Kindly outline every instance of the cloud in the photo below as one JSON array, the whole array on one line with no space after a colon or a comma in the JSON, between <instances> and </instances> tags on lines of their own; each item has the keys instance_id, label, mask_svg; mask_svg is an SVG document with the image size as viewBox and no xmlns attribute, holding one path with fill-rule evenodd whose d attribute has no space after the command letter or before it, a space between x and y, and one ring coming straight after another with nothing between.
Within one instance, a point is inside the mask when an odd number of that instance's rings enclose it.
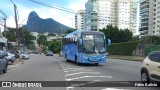
<instances>
[{"instance_id":1,"label":"cloud","mask_svg":"<svg viewBox=\"0 0 160 90\"><path fill-rule=\"evenodd\" d=\"M85 7L85 3L89 0L72 0L72 2L68 5L69 9L72 9L78 11L81 9L83 9L84 11Z\"/></svg>"}]
</instances>

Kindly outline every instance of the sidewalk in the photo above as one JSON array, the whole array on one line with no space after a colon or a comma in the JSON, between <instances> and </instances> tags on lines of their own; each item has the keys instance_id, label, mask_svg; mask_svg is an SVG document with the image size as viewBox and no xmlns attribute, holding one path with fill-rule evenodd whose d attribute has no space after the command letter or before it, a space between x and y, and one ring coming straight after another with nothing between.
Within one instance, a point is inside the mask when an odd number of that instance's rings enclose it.
<instances>
[{"instance_id":1,"label":"sidewalk","mask_svg":"<svg viewBox=\"0 0 160 90\"><path fill-rule=\"evenodd\" d=\"M19 66L24 63L24 61L22 62L18 59L16 59L14 63L12 65L8 65L8 68L6 69L10 70Z\"/></svg>"},{"instance_id":2,"label":"sidewalk","mask_svg":"<svg viewBox=\"0 0 160 90\"><path fill-rule=\"evenodd\" d=\"M141 61L145 59L145 57L133 56L128 56L116 55L109 55L109 57L107 58L114 59L126 60L131 61Z\"/></svg>"}]
</instances>

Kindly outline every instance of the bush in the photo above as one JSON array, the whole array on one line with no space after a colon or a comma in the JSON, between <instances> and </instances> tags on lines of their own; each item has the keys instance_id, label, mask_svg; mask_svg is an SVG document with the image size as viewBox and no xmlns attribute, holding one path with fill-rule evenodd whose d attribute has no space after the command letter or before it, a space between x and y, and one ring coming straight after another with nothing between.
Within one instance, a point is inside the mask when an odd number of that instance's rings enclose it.
<instances>
[{"instance_id":1,"label":"bush","mask_svg":"<svg viewBox=\"0 0 160 90\"><path fill-rule=\"evenodd\" d=\"M136 41L132 42L124 42L118 43L114 43L110 46L107 46L107 53L108 51L110 55L127 55L131 56L133 53L133 52L136 48L138 44L138 42Z\"/></svg>"},{"instance_id":2,"label":"bush","mask_svg":"<svg viewBox=\"0 0 160 90\"><path fill-rule=\"evenodd\" d=\"M160 50L160 45L159 45L147 44L149 45L145 45L144 52L145 56L149 55L147 54L153 51L157 51Z\"/></svg>"},{"instance_id":3,"label":"bush","mask_svg":"<svg viewBox=\"0 0 160 90\"><path fill-rule=\"evenodd\" d=\"M48 49L52 51L54 53L59 53L61 49L61 41L56 40L52 40L54 41L48 42Z\"/></svg>"}]
</instances>

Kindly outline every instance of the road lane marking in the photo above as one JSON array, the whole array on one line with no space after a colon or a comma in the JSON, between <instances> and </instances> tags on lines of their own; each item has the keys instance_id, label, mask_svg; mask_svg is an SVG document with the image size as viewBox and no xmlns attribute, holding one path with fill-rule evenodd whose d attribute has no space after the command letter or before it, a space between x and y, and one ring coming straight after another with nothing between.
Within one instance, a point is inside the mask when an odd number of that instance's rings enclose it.
<instances>
[{"instance_id":1,"label":"road lane marking","mask_svg":"<svg viewBox=\"0 0 160 90\"><path fill-rule=\"evenodd\" d=\"M81 69L86 69L84 68L67 68L63 69L64 71L69 70L74 70L72 69L76 70Z\"/></svg>"},{"instance_id":2,"label":"road lane marking","mask_svg":"<svg viewBox=\"0 0 160 90\"><path fill-rule=\"evenodd\" d=\"M74 90L74 87L66 87L67 90Z\"/></svg>"},{"instance_id":3,"label":"road lane marking","mask_svg":"<svg viewBox=\"0 0 160 90\"><path fill-rule=\"evenodd\" d=\"M70 68L70 66L60 66L63 68Z\"/></svg>"},{"instance_id":4,"label":"road lane marking","mask_svg":"<svg viewBox=\"0 0 160 90\"><path fill-rule=\"evenodd\" d=\"M95 79L95 77L102 78L113 78L110 76L81 76L83 77L79 77L66 79L66 81L70 81L79 79L86 78L94 77Z\"/></svg>"},{"instance_id":5,"label":"road lane marking","mask_svg":"<svg viewBox=\"0 0 160 90\"><path fill-rule=\"evenodd\" d=\"M88 72L93 70L90 70L78 69L79 70L75 69L77 70L70 70L64 71L65 73L77 71L79 72L80 71L88 71Z\"/></svg>"},{"instance_id":6,"label":"road lane marking","mask_svg":"<svg viewBox=\"0 0 160 90\"><path fill-rule=\"evenodd\" d=\"M131 89L124 89L112 88L107 88L105 89L101 89L104 90L133 90Z\"/></svg>"},{"instance_id":7,"label":"road lane marking","mask_svg":"<svg viewBox=\"0 0 160 90\"><path fill-rule=\"evenodd\" d=\"M81 74L86 74L84 73L91 74L102 74L98 72L80 72L76 73L67 74L64 76L71 76Z\"/></svg>"}]
</instances>

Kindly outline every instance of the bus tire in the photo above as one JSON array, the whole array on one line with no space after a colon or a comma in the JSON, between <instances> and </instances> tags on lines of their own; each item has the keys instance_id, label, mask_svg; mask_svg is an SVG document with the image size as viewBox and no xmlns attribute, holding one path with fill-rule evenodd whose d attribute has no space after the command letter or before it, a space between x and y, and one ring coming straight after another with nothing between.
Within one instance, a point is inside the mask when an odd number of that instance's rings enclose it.
<instances>
[{"instance_id":1,"label":"bus tire","mask_svg":"<svg viewBox=\"0 0 160 90\"><path fill-rule=\"evenodd\" d=\"M65 58L68 63L69 61L69 59L67 59L67 54L65 54Z\"/></svg>"},{"instance_id":2,"label":"bus tire","mask_svg":"<svg viewBox=\"0 0 160 90\"><path fill-rule=\"evenodd\" d=\"M77 60L77 56L75 56L75 62L78 66L79 64L79 62Z\"/></svg>"},{"instance_id":3,"label":"bus tire","mask_svg":"<svg viewBox=\"0 0 160 90\"><path fill-rule=\"evenodd\" d=\"M67 54L65 54L65 59L67 59Z\"/></svg>"},{"instance_id":4,"label":"bus tire","mask_svg":"<svg viewBox=\"0 0 160 90\"><path fill-rule=\"evenodd\" d=\"M66 59L67 62L70 62L68 61L70 60Z\"/></svg>"}]
</instances>

